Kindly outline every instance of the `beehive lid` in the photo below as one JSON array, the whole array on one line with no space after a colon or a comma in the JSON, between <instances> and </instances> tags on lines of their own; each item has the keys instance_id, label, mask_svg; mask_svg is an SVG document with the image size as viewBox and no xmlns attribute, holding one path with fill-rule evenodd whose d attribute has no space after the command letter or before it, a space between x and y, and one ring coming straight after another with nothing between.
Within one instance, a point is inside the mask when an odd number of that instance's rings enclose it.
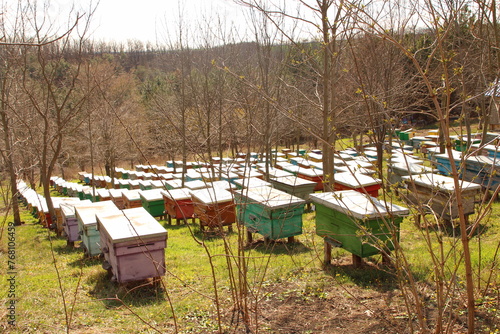
<instances>
[{"instance_id":1,"label":"beehive lid","mask_svg":"<svg viewBox=\"0 0 500 334\"><path fill-rule=\"evenodd\" d=\"M91 201L87 199L88 200L83 200L76 202L71 202L61 203L60 208L63 215L68 218L75 217L75 206L80 205L87 205L92 203Z\"/></svg>"},{"instance_id":2,"label":"beehive lid","mask_svg":"<svg viewBox=\"0 0 500 334\"><path fill-rule=\"evenodd\" d=\"M310 177L322 177L323 175L323 171L318 169L312 169L302 168L298 170L297 173L303 175Z\"/></svg>"},{"instance_id":3,"label":"beehive lid","mask_svg":"<svg viewBox=\"0 0 500 334\"><path fill-rule=\"evenodd\" d=\"M226 173L222 173L221 177L223 178L230 179L235 179L239 177L239 175L233 172L229 171Z\"/></svg>"},{"instance_id":4,"label":"beehive lid","mask_svg":"<svg viewBox=\"0 0 500 334\"><path fill-rule=\"evenodd\" d=\"M136 240L158 238L167 236L167 231L156 219L143 208L137 208L127 209L110 214L100 213L96 215L96 218L99 222L99 229L104 229L109 236L113 244L123 242Z\"/></svg>"},{"instance_id":5,"label":"beehive lid","mask_svg":"<svg viewBox=\"0 0 500 334\"><path fill-rule=\"evenodd\" d=\"M346 153L341 153L337 154L334 154L334 159L339 159L343 161L349 161L354 159L355 158L351 155Z\"/></svg>"},{"instance_id":6,"label":"beehive lid","mask_svg":"<svg viewBox=\"0 0 500 334\"><path fill-rule=\"evenodd\" d=\"M181 188L182 184L182 180L178 179L174 179L170 180L167 180L166 183L168 186L175 189L176 188Z\"/></svg>"},{"instance_id":7,"label":"beehive lid","mask_svg":"<svg viewBox=\"0 0 500 334\"><path fill-rule=\"evenodd\" d=\"M150 180L139 180L139 182L140 186L145 187L151 186L152 185Z\"/></svg>"},{"instance_id":8,"label":"beehive lid","mask_svg":"<svg viewBox=\"0 0 500 334\"><path fill-rule=\"evenodd\" d=\"M323 162L315 162L311 161L310 164L311 168L319 169L322 170L323 168Z\"/></svg>"},{"instance_id":9,"label":"beehive lid","mask_svg":"<svg viewBox=\"0 0 500 334\"><path fill-rule=\"evenodd\" d=\"M123 189L109 189L110 197L113 198L119 198L123 197Z\"/></svg>"},{"instance_id":10,"label":"beehive lid","mask_svg":"<svg viewBox=\"0 0 500 334\"><path fill-rule=\"evenodd\" d=\"M184 175L181 171L181 173L172 173L173 178L176 179L181 179L185 176Z\"/></svg>"},{"instance_id":11,"label":"beehive lid","mask_svg":"<svg viewBox=\"0 0 500 334\"><path fill-rule=\"evenodd\" d=\"M219 180L221 181L214 181L210 183L207 184L213 188L216 188L225 190L229 190L234 189L236 188L234 184L233 184L228 181L224 180Z\"/></svg>"},{"instance_id":12,"label":"beehive lid","mask_svg":"<svg viewBox=\"0 0 500 334\"><path fill-rule=\"evenodd\" d=\"M180 200L184 200L191 199L191 190L187 188L176 188L178 189L166 190L162 190L161 192L164 197L171 199L175 201Z\"/></svg>"},{"instance_id":13,"label":"beehive lid","mask_svg":"<svg viewBox=\"0 0 500 334\"><path fill-rule=\"evenodd\" d=\"M123 191L123 196L129 201L136 201L140 200L139 190L126 190L128 191Z\"/></svg>"},{"instance_id":14,"label":"beehive lid","mask_svg":"<svg viewBox=\"0 0 500 334\"><path fill-rule=\"evenodd\" d=\"M486 166L499 167L500 165L500 160L496 158L493 158L485 156L471 156L467 158L467 162L469 163L473 163L482 165Z\"/></svg>"},{"instance_id":15,"label":"beehive lid","mask_svg":"<svg viewBox=\"0 0 500 334\"><path fill-rule=\"evenodd\" d=\"M334 210L357 219L372 219L384 217L389 215L400 216L409 214L409 210L404 207L388 203L384 201L353 190L347 190L345 191L341 191L321 193L314 193L309 196L312 202L323 205Z\"/></svg>"},{"instance_id":16,"label":"beehive lid","mask_svg":"<svg viewBox=\"0 0 500 334\"><path fill-rule=\"evenodd\" d=\"M259 171L257 171L257 170L247 166L244 169L237 172L238 175L249 178L252 177L262 177L262 173Z\"/></svg>"},{"instance_id":17,"label":"beehive lid","mask_svg":"<svg viewBox=\"0 0 500 334\"><path fill-rule=\"evenodd\" d=\"M350 173L335 173L334 176L334 182L350 187L355 188L370 186L380 184L381 180L372 177L367 175L361 174L356 174L354 175Z\"/></svg>"},{"instance_id":18,"label":"beehive lid","mask_svg":"<svg viewBox=\"0 0 500 334\"><path fill-rule=\"evenodd\" d=\"M125 186L130 184L129 181L131 180L125 179L118 179L118 183L121 185Z\"/></svg>"},{"instance_id":19,"label":"beehive lid","mask_svg":"<svg viewBox=\"0 0 500 334\"><path fill-rule=\"evenodd\" d=\"M315 152L310 152L309 154L308 152L308 157L312 159L321 160L322 160L323 157L322 154L314 153Z\"/></svg>"},{"instance_id":20,"label":"beehive lid","mask_svg":"<svg viewBox=\"0 0 500 334\"><path fill-rule=\"evenodd\" d=\"M158 175L162 178L160 179L167 180L173 180L173 174L171 173L163 173Z\"/></svg>"},{"instance_id":21,"label":"beehive lid","mask_svg":"<svg viewBox=\"0 0 500 334\"><path fill-rule=\"evenodd\" d=\"M308 169L302 168L299 166L291 164L288 164L284 166L281 166L284 170L293 173L298 173L300 170L300 173L303 169L305 171Z\"/></svg>"},{"instance_id":22,"label":"beehive lid","mask_svg":"<svg viewBox=\"0 0 500 334\"><path fill-rule=\"evenodd\" d=\"M373 164L369 162L355 159L357 160L353 160L345 161L345 165L350 167L353 168L359 169L360 168L368 168L373 167Z\"/></svg>"},{"instance_id":23,"label":"beehive lid","mask_svg":"<svg viewBox=\"0 0 500 334\"><path fill-rule=\"evenodd\" d=\"M432 168L418 164L408 164L400 162L401 163L396 163L390 166L393 169L410 172L412 174L417 174L428 173L432 172Z\"/></svg>"},{"instance_id":24,"label":"beehive lid","mask_svg":"<svg viewBox=\"0 0 500 334\"><path fill-rule=\"evenodd\" d=\"M101 201L103 202L98 202L87 204L75 205L75 212L84 226L88 227L96 224L96 217L95 219L96 214L109 214L120 211L112 201Z\"/></svg>"},{"instance_id":25,"label":"beehive lid","mask_svg":"<svg viewBox=\"0 0 500 334\"><path fill-rule=\"evenodd\" d=\"M490 151L496 152L500 152L500 146L498 146L490 144L486 145L482 145L478 143L474 144L472 144L471 147L478 149L482 148L483 149Z\"/></svg>"},{"instance_id":26,"label":"beehive lid","mask_svg":"<svg viewBox=\"0 0 500 334\"><path fill-rule=\"evenodd\" d=\"M52 197L52 200L53 206L55 209L59 209L62 204L66 203L70 204L72 203L76 203L80 202L80 199L75 197Z\"/></svg>"},{"instance_id":27,"label":"beehive lid","mask_svg":"<svg viewBox=\"0 0 500 334\"><path fill-rule=\"evenodd\" d=\"M295 176L291 175L293 176L287 176L274 178L273 181L291 186L297 186L312 185L316 185L316 182L308 180Z\"/></svg>"},{"instance_id":28,"label":"beehive lid","mask_svg":"<svg viewBox=\"0 0 500 334\"><path fill-rule=\"evenodd\" d=\"M250 202L254 202L262 205L268 208L273 209L284 208L292 205L295 206L305 204L305 200L299 198L280 190L265 186L260 187L255 187L242 190L241 193L242 196L247 198Z\"/></svg>"},{"instance_id":29,"label":"beehive lid","mask_svg":"<svg viewBox=\"0 0 500 334\"><path fill-rule=\"evenodd\" d=\"M410 176L403 176L402 179L410 183L412 179L416 184L426 187L430 189L434 188L438 188L439 190L451 193L455 191L454 178L445 176L439 174L429 173L423 173L425 174L413 175L410 180ZM459 180L459 185L462 190L481 190L481 185L477 184L466 181Z\"/></svg>"},{"instance_id":30,"label":"beehive lid","mask_svg":"<svg viewBox=\"0 0 500 334\"><path fill-rule=\"evenodd\" d=\"M291 166L296 166L292 164L287 160L285 161L278 162L274 165L281 167L282 169L286 169L284 168Z\"/></svg>"},{"instance_id":31,"label":"beehive lid","mask_svg":"<svg viewBox=\"0 0 500 334\"><path fill-rule=\"evenodd\" d=\"M395 164L396 163L419 164L423 164L423 160L410 157L411 156L406 156L398 154L399 155L394 155L394 156L390 158L390 162Z\"/></svg>"},{"instance_id":32,"label":"beehive lid","mask_svg":"<svg viewBox=\"0 0 500 334\"><path fill-rule=\"evenodd\" d=\"M265 186L271 186L271 183L268 182L264 180L257 178L246 178L242 179L238 179L233 182L243 188L247 188Z\"/></svg>"},{"instance_id":33,"label":"beehive lid","mask_svg":"<svg viewBox=\"0 0 500 334\"><path fill-rule=\"evenodd\" d=\"M189 189L192 190L207 188L207 186L206 182L199 180L195 180L193 181L189 181L184 183L184 186Z\"/></svg>"},{"instance_id":34,"label":"beehive lid","mask_svg":"<svg viewBox=\"0 0 500 334\"><path fill-rule=\"evenodd\" d=\"M155 188L159 189L163 189L165 188L165 184L166 184L165 180L152 180L154 181L150 181L152 186Z\"/></svg>"},{"instance_id":35,"label":"beehive lid","mask_svg":"<svg viewBox=\"0 0 500 334\"><path fill-rule=\"evenodd\" d=\"M211 188L204 188L206 189L193 190L191 193L192 197L196 199L202 203L207 204L223 203L233 201L233 196L229 191L221 189Z\"/></svg>"},{"instance_id":36,"label":"beehive lid","mask_svg":"<svg viewBox=\"0 0 500 334\"><path fill-rule=\"evenodd\" d=\"M110 193L108 189L105 189L101 188L96 190L97 193L101 198L110 197Z\"/></svg>"},{"instance_id":37,"label":"beehive lid","mask_svg":"<svg viewBox=\"0 0 500 334\"><path fill-rule=\"evenodd\" d=\"M160 189L153 189L149 190L139 191L139 196L143 199L148 202L161 200L163 199L162 194Z\"/></svg>"},{"instance_id":38,"label":"beehive lid","mask_svg":"<svg viewBox=\"0 0 500 334\"><path fill-rule=\"evenodd\" d=\"M271 177L278 178L285 177L294 176L293 174L284 170L279 169L270 167L269 170L269 176ZM265 172L265 168L261 171Z\"/></svg>"},{"instance_id":39,"label":"beehive lid","mask_svg":"<svg viewBox=\"0 0 500 334\"><path fill-rule=\"evenodd\" d=\"M308 160L302 157L293 157L295 158L291 158L290 161L294 161L296 164L300 164L307 163L308 161Z\"/></svg>"},{"instance_id":40,"label":"beehive lid","mask_svg":"<svg viewBox=\"0 0 500 334\"><path fill-rule=\"evenodd\" d=\"M454 160L460 160L463 153L459 151L453 150L451 152ZM449 160L449 156L447 152L445 153L441 153L435 154L436 159L437 158L441 158L447 160Z\"/></svg>"}]
</instances>

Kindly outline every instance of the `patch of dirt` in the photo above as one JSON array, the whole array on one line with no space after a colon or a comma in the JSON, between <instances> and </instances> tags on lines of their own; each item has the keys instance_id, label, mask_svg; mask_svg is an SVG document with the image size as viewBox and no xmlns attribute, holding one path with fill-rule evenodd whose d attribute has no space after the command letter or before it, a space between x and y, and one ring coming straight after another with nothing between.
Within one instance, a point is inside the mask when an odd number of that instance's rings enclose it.
<instances>
[{"instance_id":1,"label":"patch of dirt","mask_svg":"<svg viewBox=\"0 0 500 334\"><path fill-rule=\"evenodd\" d=\"M408 329L408 323L404 316L404 310L394 299L391 292L385 293L354 287L329 286L331 287L303 289L295 283L285 284L281 283L279 287L273 287L272 297L260 303L261 327L266 328L273 333L360 333L411 333Z\"/></svg>"},{"instance_id":2,"label":"patch of dirt","mask_svg":"<svg viewBox=\"0 0 500 334\"><path fill-rule=\"evenodd\" d=\"M305 334L309 333L348 334L383 333L398 334L419 333L415 314L411 315L414 320L410 323L404 299L400 291L396 287L385 282L380 285L374 284L368 287L350 284L343 284L332 277L320 282L306 282L296 278L290 281L280 282L265 285L260 295L264 297L258 302L257 317L254 308L250 315L252 327L248 330L245 329L241 317L237 319L237 313L230 309L225 309L224 320L226 328L225 333L270 333ZM490 333L492 329L500 329L500 321L495 315L483 313L478 306L475 328L477 333ZM466 311L457 305L456 314L450 324L449 333L458 334L467 333L467 326ZM425 312L428 320L428 328L432 331L437 310L431 301L427 300ZM426 299L431 298L432 292L428 290L425 294L430 294ZM364 266L364 270L369 270L370 266ZM215 331L206 331L207 334Z\"/></svg>"}]
</instances>

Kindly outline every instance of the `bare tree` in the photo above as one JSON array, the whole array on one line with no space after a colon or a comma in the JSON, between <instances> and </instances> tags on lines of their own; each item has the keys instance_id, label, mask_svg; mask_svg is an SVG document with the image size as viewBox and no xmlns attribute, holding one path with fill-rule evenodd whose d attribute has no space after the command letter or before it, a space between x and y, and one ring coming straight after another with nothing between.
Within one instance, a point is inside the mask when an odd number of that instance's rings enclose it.
<instances>
[{"instance_id":1,"label":"bare tree","mask_svg":"<svg viewBox=\"0 0 500 334\"><path fill-rule=\"evenodd\" d=\"M17 65L21 68L21 86L33 112L33 123L29 123L23 118L33 144L38 156L41 182L44 188L44 195L47 201L50 216L55 217L54 210L50 196L50 186L49 181L60 155L64 139L78 123L78 118L81 114L85 97L81 92L78 87L86 39L86 34L92 13L92 9L87 15L78 36L74 37L76 30L53 43L47 45L46 41L51 39L45 25L41 22L37 7L28 3L27 7L32 20L33 37L37 45L24 45L21 51L22 57ZM77 21L81 20L81 16L77 14Z\"/></svg>"}]
</instances>

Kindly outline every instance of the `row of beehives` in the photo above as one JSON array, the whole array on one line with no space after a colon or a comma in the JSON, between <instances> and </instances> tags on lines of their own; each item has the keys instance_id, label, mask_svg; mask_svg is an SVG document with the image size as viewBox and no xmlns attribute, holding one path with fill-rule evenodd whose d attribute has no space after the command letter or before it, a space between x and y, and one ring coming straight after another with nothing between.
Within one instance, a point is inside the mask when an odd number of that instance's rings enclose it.
<instances>
[{"instance_id":1,"label":"row of beehives","mask_svg":"<svg viewBox=\"0 0 500 334\"><path fill-rule=\"evenodd\" d=\"M195 216L200 219L201 227L216 228L233 224L239 215L239 221L247 227L249 240L252 232L256 232L271 240L286 238L292 239L297 235L302 234L302 215L306 201L314 201L317 208L324 207L328 210L339 212L344 218L344 224L339 226L330 222L332 215L318 214L317 231L319 235L333 237L352 253L362 257L371 255L378 250L357 238L356 224L347 221L371 218L371 229L377 229L378 240L389 241L390 234L379 233L384 229L378 222L390 213L392 219L399 225L402 213L407 213L406 209L393 206L389 210L386 205L372 197L359 194L364 192L377 197L381 181L363 173L373 174L373 164L344 153L336 157L336 168L346 168L346 172L341 170L336 174L335 190L357 190L358 192L348 191L320 194L313 194L322 185L321 161L316 161L317 165L312 168L304 158L293 158L287 163L278 163L276 168L270 168L271 184L262 180L265 165L258 165L233 170L240 173L237 178L222 182L232 188L232 193L223 194L217 191L205 191L204 199L192 188L176 188L182 184L165 183L171 187L162 191L163 203L157 191L143 191L143 193L158 194L156 199L151 197L149 201L157 201L156 205L148 204L143 194L143 207L152 212L150 208L157 207L156 216L166 214L170 218L181 220ZM212 187L220 181L212 183L191 179L206 172L199 167L189 169L192 178L184 184L196 183L201 186ZM197 211L198 203L203 201L204 206ZM311 176L312 180L304 179L302 175ZM121 190L128 194L132 192L128 190ZM252 176L243 179L239 176ZM315 153L318 160L322 157ZM116 195L111 197L116 202ZM239 189L234 191L234 185ZM329 206L324 203L332 202ZM359 207L352 204L357 202ZM111 194L117 190L110 190Z\"/></svg>"},{"instance_id":2,"label":"row of beehives","mask_svg":"<svg viewBox=\"0 0 500 334\"><path fill-rule=\"evenodd\" d=\"M463 152L472 149L472 151L480 151L480 154L494 158L500 155L500 151L499 147L500 141L500 133L486 133L484 136L483 133L473 133L469 136L465 135L453 135L449 137L452 145L452 149L456 151ZM410 129L405 131L400 131L396 130L396 136L406 148L417 150L425 154L429 153L432 155L439 151L440 141L444 140L440 135L439 130L429 130L427 134L419 136L416 136L414 130ZM481 144L483 136L485 140L483 144Z\"/></svg>"},{"instance_id":3,"label":"row of beehives","mask_svg":"<svg viewBox=\"0 0 500 334\"><path fill-rule=\"evenodd\" d=\"M52 197L57 218L51 219L46 209L47 205L45 199L21 181L18 185L19 194L33 214L38 216L45 227L50 227L50 221L57 221L53 225L60 224L70 245L77 240L82 240L81 246L89 256L104 254L103 268L107 269L112 274L114 279L120 283L163 276L165 272L165 251L167 236L167 232L163 226L141 206L127 209L121 210L112 201L92 202L88 199L82 200L76 197Z\"/></svg>"},{"instance_id":4,"label":"row of beehives","mask_svg":"<svg viewBox=\"0 0 500 334\"><path fill-rule=\"evenodd\" d=\"M214 183L202 182L205 186L213 187L203 190L195 190L187 188L158 190L143 190L141 206L152 215L165 215L180 220L195 216L200 219L201 228L208 226L216 231L224 225L231 225L237 220L247 228L249 238L253 232L261 233L266 239L290 238L302 234L302 213L307 199L316 205L316 232L328 242L333 242L360 257L369 256L379 251L382 244L389 251L392 247L392 240L395 230L399 236L399 224L403 215L408 213L407 209L387 204L376 199L381 182L361 184L364 174L336 173L335 178L336 190L352 189L330 193L313 193L318 183L292 175L283 176L271 179L272 188L264 181L257 178L249 178L233 180L238 187L230 192L218 191ZM444 185L447 192L452 183L446 183L433 174L425 175L432 180L432 190L438 185ZM342 183L342 174L350 174L351 182ZM146 196L160 191L162 199ZM227 181L219 184L226 184L230 189L235 187ZM364 226L364 234L360 233L360 225ZM122 189L117 192L128 193L131 191ZM318 170L299 166L298 170L307 169ZM89 240L89 245L84 245L88 249L92 244ZM169 206L166 198L172 199ZM60 183L54 178L54 184ZM373 197L360 193L369 193ZM95 247L100 252L102 248Z\"/></svg>"},{"instance_id":5,"label":"row of beehives","mask_svg":"<svg viewBox=\"0 0 500 334\"><path fill-rule=\"evenodd\" d=\"M422 150L423 158L415 156L407 151L401 151L397 154L393 154L388 164L389 170L388 176L389 182L397 187L403 186L407 189L403 194L403 199L409 203L418 204L430 211L439 218L448 221L459 218L459 208L455 189L457 185L463 201L463 212L467 221L469 216L474 213L474 205L482 189L493 190L500 184L499 174L500 165L496 160L496 152L498 147L490 144L480 145L476 143L471 145L469 149L460 151L454 150L444 153L439 153L440 148L435 145ZM457 184L452 177L452 167L453 163L458 171L459 180ZM490 134L494 143L499 135ZM424 161L428 161L431 167L424 166Z\"/></svg>"},{"instance_id":6,"label":"row of beehives","mask_svg":"<svg viewBox=\"0 0 500 334\"><path fill-rule=\"evenodd\" d=\"M140 191L144 200L155 192L160 191L163 198L162 205L166 214L181 220L194 216L199 219L202 226L218 231L225 225L230 226L237 221L246 226L250 242L252 233L259 233L269 240L288 238L290 242L296 236L302 234L302 214L307 200L272 187L273 184L292 193L298 193L315 203L317 211L317 233L323 237L335 238L343 247L359 257L364 257L377 253L378 249L360 238L356 221L362 221L373 230L371 235L377 235L378 244L382 241L387 243L387 249L391 249L390 240L392 235L380 222L390 218L398 227L403 215L408 213L407 209L385 203L365 194L353 190L328 193L314 193L315 182L301 179L295 176L285 176L274 180L271 184L256 178L248 178L239 182L240 186L229 191L214 187L198 190L190 190L186 188L167 190L150 190ZM105 251L106 264L121 283L132 277L139 277L137 273L127 278L120 277L120 270L114 270L115 266L120 267L127 258L113 260L113 255L119 251L110 252L110 244L121 244L116 241L110 241L102 236L103 227L99 228L100 216L120 216L114 211L119 210L111 201L63 205L63 218L68 237L73 236L70 226L78 226L79 234L87 253L93 256ZM142 206L145 211L153 207L150 203ZM126 193L131 190L122 190Z\"/></svg>"}]
</instances>

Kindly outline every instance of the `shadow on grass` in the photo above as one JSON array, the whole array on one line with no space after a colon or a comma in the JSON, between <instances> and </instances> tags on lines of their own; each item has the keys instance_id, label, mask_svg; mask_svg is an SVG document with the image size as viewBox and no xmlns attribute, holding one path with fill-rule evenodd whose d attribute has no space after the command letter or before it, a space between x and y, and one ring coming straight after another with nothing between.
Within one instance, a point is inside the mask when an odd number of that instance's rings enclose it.
<instances>
[{"instance_id":1,"label":"shadow on grass","mask_svg":"<svg viewBox=\"0 0 500 334\"><path fill-rule=\"evenodd\" d=\"M75 245L69 245L66 243L60 245L54 246L54 251L59 254L61 255L70 254L81 253L83 256L84 252L82 247L81 249L79 243L75 243Z\"/></svg>"},{"instance_id":2,"label":"shadow on grass","mask_svg":"<svg viewBox=\"0 0 500 334\"><path fill-rule=\"evenodd\" d=\"M103 261L103 260L102 256L99 256L89 257L85 254L84 253L82 249L76 249L75 253L76 252L81 252L81 257L73 261L68 263L68 266L76 268L85 267L92 267L97 265L101 266Z\"/></svg>"},{"instance_id":3,"label":"shadow on grass","mask_svg":"<svg viewBox=\"0 0 500 334\"><path fill-rule=\"evenodd\" d=\"M205 226L203 231L201 228L199 221L195 221L197 222L191 226L194 235L197 239L206 241L222 239L230 236L238 234L236 223L233 223L231 227L227 226L221 226L212 228Z\"/></svg>"},{"instance_id":4,"label":"shadow on grass","mask_svg":"<svg viewBox=\"0 0 500 334\"><path fill-rule=\"evenodd\" d=\"M151 305L165 302L165 297L164 290L159 279L152 279L126 283L121 284L111 280L110 274L103 269L102 271L89 277L87 282L93 287L89 292L92 296L101 301L109 309L131 306L135 307Z\"/></svg>"},{"instance_id":5,"label":"shadow on grass","mask_svg":"<svg viewBox=\"0 0 500 334\"><path fill-rule=\"evenodd\" d=\"M396 275L395 276L396 269L390 265L378 265L373 258L363 259L362 266L355 267L350 260L344 257L343 258L335 260L330 264L324 267L324 272L334 278L345 277L355 284L363 288L371 288L381 292L385 292L399 288L398 287L398 283Z\"/></svg>"},{"instance_id":6,"label":"shadow on grass","mask_svg":"<svg viewBox=\"0 0 500 334\"><path fill-rule=\"evenodd\" d=\"M260 240L255 240L251 243L246 245L245 249L249 250L253 250L265 254L274 254L278 255L285 254L298 254L305 253L311 251L311 249L299 241L292 242L290 243L285 240L287 239L273 240L267 241L267 242L263 239L258 239Z\"/></svg>"}]
</instances>

